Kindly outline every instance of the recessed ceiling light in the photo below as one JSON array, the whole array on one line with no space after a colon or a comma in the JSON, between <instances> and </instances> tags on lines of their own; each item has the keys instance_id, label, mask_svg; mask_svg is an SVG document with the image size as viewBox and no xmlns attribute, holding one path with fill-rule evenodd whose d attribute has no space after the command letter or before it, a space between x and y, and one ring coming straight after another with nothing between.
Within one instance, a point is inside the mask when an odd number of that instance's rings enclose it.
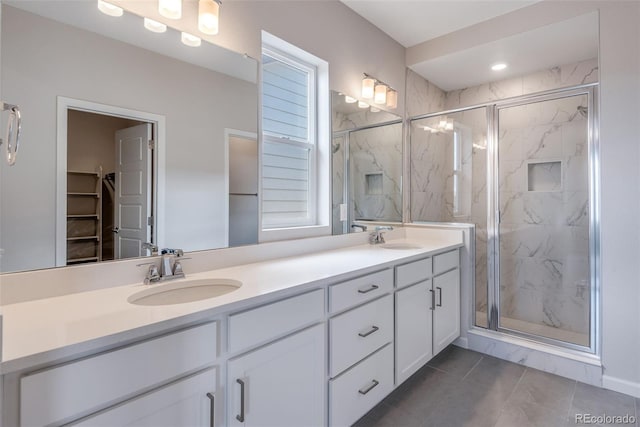
<instances>
[{"instance_id":1,"label":"recessed ceiling light","mask_svg":"<svg viewBox=\"0 0 640 427\"><path fill-rule=\"evenodd\" d=\"M492 64L491 69L494 71L498 71L503 70L507 68L507 64L505 63L497 63L493 65Z\"/></svg>"}]
</instances>

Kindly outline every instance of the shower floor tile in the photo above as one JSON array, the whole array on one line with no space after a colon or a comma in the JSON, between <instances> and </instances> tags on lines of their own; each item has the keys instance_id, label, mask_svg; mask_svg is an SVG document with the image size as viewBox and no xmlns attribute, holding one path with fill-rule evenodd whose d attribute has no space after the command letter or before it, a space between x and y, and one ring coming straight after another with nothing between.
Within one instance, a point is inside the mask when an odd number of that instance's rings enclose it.
<instances>
[{"instance_id":1,"label":"shower floor tile","mask_svg":"<svg viewBox=\"0 0 640 427\"><path fill-rule=\"evenodd\" d=\"M627 415L636 417L636 424L624 424L633 427L640 427L637 421L640 409L640 399L585 384L454 346L449 346L356 423L357 427L407 426L426 427L566 427L586 425L576 422L576 414L607 415ZM596 426L610 424L589 424Z\"/></svg>"}]
</instances>

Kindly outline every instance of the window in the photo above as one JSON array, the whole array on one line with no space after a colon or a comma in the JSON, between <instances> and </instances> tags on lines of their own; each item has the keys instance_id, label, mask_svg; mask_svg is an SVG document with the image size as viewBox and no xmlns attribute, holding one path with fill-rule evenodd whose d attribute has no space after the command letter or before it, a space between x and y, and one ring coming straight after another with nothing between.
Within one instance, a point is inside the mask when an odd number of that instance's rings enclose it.
<instances>
[{"instance_id":1,"label":"window","mask_svg":"<svg viewBox=\"0 0 640 427\"><path fill-rule=\"evenodd\" d=\"M325 203L323 194L329 186L323 181L329 179L329 164L321 142L330 134L328 115L319 112L319 105L328 107L328 68L327 63L273 36L263 33L262 61L262 140L261 163L262 168L261 191L261 230L265 232L287 229L319 226L329 226L328 215L323 211L325 204L329 212L328 197ZM327 97L319 96L319 88L326 89ZM263 238L260 240L276 240L279 238ZM280 238L294 237L289 234ZM295 237L305 237L297 233ZM319 234L312 231L309 235ZM319 129L325 126L329 130Z\"/></svg>"}]
</instances>

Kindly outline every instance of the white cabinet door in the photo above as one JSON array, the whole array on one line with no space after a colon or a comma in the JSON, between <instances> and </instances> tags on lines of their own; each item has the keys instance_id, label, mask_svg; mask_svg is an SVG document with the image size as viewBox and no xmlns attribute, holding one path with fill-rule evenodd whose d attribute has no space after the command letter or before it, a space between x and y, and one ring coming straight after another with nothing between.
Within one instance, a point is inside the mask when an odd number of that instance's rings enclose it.
<instances>
[{"instance_id":1,"label":"white cabinet door","mask_svg":"<svg viewBox=\"0 0 640 427\"><path fill-rule=\"evenodd\" d=\"M396 379L398 385L404 381L426 363L432 356L432 297L431 280L426 280L396 292L395 297L396 327Z\"/></svg>"},{"instance_id":2,"label":"white cabinet door","mask_svg":"<svg viewBox=\"0 0 640 427\"><path fill-rule=\"evenodd\" d=\"M228 405L227 420L229 426L247 426L308 427L325 425L326 411L326 396L325 373L326 360L325 325L321 324L302 331L290 336L228 361Z\"/></svg>"},{"instance_id":3,"label":"white cabinet door","mask_svg":"<svg viewBox=\"0 0 640 427\"><path fill-rule=\"evenodd\" d=\"M457 338L460 334L460 276L459 269L455 269L433 279L433 290L435 291L436 307L434 313L433 345L434 355L438 353Z\"/></svg>"},{"instance_id":4,"label":"white cabinet door","mask_svg":"<svg viewBox=\"0 0 640 427\"><path fill-rule=\"evenodd\" d=\"M71 425L86 427L111 427L115 426L146 427L213 427L220 421L221 417L216 417L214 407L215 402L216 376L215 367L192 376L178 381L153 391L127 401L122 404L85 419Z\"/></svg>"}]
</instances>

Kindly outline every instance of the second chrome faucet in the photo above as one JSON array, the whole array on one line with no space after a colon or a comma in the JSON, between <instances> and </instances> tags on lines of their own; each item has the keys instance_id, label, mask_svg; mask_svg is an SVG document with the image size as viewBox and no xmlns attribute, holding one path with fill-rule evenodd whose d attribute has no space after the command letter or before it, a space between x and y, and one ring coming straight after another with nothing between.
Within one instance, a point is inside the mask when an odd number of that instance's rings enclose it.
<instances>
[{"instance_id":1,"label":"second chrome faucet","mask_svg":"<svg viewBox=\"0 0 640 427\"><path fill-rule=\"evenodd\" d=\"M182 249L168 249L168 248L161 251L162 256L159 270L155 262L151 262L136 264L139 266L150 265L144 280L144 284L150 284L175 279L184 278L185 274L181 263L181 259L188 259L183 257L184 253Z\"/></svg>"}]
</instances>

